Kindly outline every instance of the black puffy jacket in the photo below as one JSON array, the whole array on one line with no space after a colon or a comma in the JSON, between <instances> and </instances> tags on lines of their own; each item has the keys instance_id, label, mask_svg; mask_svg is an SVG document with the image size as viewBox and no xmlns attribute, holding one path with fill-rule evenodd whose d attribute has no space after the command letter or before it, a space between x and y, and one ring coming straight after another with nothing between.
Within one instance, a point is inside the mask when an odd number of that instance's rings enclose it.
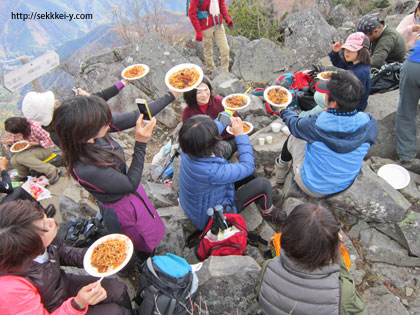
<instances>
[{"instance_id":1,"label":"black puffy jacket","mask_svg":"<svg viewBox=\"0 0 420 315\"><path fill-rule=\"evenodd\" d=\"M60 266L66 266L83 267L83 257L88 248L76 248L65 246L61 240L57 238L46 248L50 259L46 262L41 264L34 261L27 267L23 270L17 273L13 273L14 275L23 276L34 284L37 288L40 294L42 302L47 310L51 312L58 308L69 296L67 295L65 279L65 271L60 268Z\"/></svg>"}]
</instances>

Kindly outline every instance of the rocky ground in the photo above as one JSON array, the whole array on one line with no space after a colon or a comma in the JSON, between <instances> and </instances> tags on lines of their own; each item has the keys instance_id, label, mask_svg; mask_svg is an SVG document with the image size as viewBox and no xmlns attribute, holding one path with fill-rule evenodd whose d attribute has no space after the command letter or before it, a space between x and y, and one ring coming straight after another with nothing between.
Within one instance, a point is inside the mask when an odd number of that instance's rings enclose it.
<instances>
[{"instance_id":1,"label":"rocky ground","mask_svg":"<svg viewBox=\"0 0 420 315\"><path fill-rule=\"evenodd\" d=\"M416 160L410 169L411 180L410 185L398 192L375 173L380 166L395 161L370 155L353 185L344 192L331 197L317 200L309 198L297 187L290 173L284 185L278 186L272 181L274 188L282 191L285 195L284 200L277 200L277 205L289 212L298 204L308 201L319 203L332 210L345 225L342 232L352 260L352 272L359 292L366 302L366 314L420 314L419 284L420 268L420 242L418 237L420 220L419 206L420 160ZM207 305L208 314L256 314L259 308L252 290L261 265L264 260L263 253L269 247L261 245L257 247L249 245L245 256L213 257L204 262L204 267L199 272L201 299L202 303ZM177 179L179 160L175 159L175 176L172 187L151 181L152 164L147 163L142 182L156 208L166 224L166 234L155 254L173 253L185 257L190 264L198 262L192 250L185 245L185 239L195 229L177 203ZM247 109L240 113L241 117L254 123L257 127L251 138L253 144L258 172L270 179L273 174L273 160L280 152L286 136L283 132L273 134L269 125L273 121L281 122L274 117L267 116L259 98L252 97L253 102ZM56 216L58 221L65 221L75 217L95 214L97 206L92 198L71 179L63 177L50 189L53 195L52 201L62 210ZM266 241L281 228L265 221L255 205L250 205L242 214L247 222L248 230L260 234ZM387 104L395 109L398 98L398 90L382 95L370 96L368 109L381 123L381 116L373 109L382 104L381 113L387 112L382 100L387 98ZM129 154L134 142L132 130L120 134L117 139ZM165 144L167 137L175 136L168 130L155 135L155 145L150 147L156 152L160 144ZM120 278L129 285L131 294L135 290L138 273L132 272L125 278ZM261 146L257 144L257 138L271 134L274 139L273 144ZM179 104L175 106L177 112L183 106ZM149 150L149 162L152 155ZM52 200L45 200L46 205Z\"/></svg>"}]
</instances>

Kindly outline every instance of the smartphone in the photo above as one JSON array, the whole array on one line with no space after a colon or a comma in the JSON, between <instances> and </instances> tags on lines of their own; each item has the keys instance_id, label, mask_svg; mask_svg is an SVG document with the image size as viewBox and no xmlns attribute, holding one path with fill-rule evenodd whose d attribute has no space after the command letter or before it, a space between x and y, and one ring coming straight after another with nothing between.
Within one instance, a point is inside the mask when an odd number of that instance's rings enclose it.
<instances>
[{"instance_id":1,"label":"smartphone","mask_svg":"<svg viewBox=\"0 0 420 315\"><path fill-rule=\"evenodd\" d=\"M231 126L232 124L230 118L231 116L228 115L222 112L221 111L218 115L217 120L221 122L223 124L227 126Z\"/></svg>"},{"instance_id":2,"label":"smartphone","mask_svg":"<svg viewBox=\"0 0 420 315\"><path fill-rule=\"evenodd\" d=\"M151 120L152 116L146 100L137 98L135 101L137 105L139 112L144 115L143 119L146 120Z\"/></svg>"}]
</instances>

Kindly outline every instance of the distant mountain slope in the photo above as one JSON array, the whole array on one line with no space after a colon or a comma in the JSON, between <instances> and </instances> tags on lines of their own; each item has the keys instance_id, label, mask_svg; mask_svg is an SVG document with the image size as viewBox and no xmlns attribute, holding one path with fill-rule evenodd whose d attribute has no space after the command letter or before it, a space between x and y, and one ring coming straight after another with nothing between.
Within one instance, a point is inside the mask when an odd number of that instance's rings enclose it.
<instances>
[{"instance_id":1,"label":"distant mountain slope","mask_svg":"<svg viewBox=\"0 0 420 315\"><path fill-rule=\"evenodd\" d=\"M64 42L78 38L102 24L111 24L111 18L110 9L112 5L116 5L121 1L115 0L64 0L60 1L56 0L0 0L0 41L2 45L0 47L0 58L12 58L23 54L32 55L36 55L48 49L56 47ZM93 19L73 19L72 21L60 19L26 20L12 18L12 14L24 13L31 14L32 12L40 14L50 13L83 14L89 13L93 15Z\"/></svg>"}]
</instances>

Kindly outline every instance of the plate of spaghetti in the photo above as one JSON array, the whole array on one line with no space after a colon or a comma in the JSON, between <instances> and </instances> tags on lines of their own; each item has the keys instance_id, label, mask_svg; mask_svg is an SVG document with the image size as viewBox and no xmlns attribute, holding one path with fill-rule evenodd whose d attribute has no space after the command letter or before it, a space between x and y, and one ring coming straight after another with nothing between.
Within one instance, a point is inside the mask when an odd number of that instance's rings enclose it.
<instances>
[{"instance_id":1,"label":"plate of spaghetti","mask_svg":"<svg viewBox=\"0 0 420 315\"><path fill-rule=\"evenodd\" d=\"M329 80L333 72L334 73L337 71L326 71L318 73L317 78L321 80Z\"/></svg>"},{"instance_id":2,"label":"plate of spaghetti","mask_svg":"<svg viewBox=\"0 0 420 315\"><path fill-rule=\"evenodd\" d=\"M129 80L136 80L146 75L149 71L150 70L148 66L144 64L134 64L127 67L123 70L122 69L121 75L124 79Z\"/></svg>"},{"instance_id":3,"label":"plate of spaghetti","mask_svg":"<svg viewBox=\"0 0 420 315\"><path fill-rule=\"evenodd\" d=\"M10 151L13 153L21 152L29 147L29 145L28 141L24 140L23 140L15 142L10 148Z\"/></svg>"},{"instance_id":4,"label":"plate of spaghetti","mask_svg":"<svg viewBox=\"0 0 420 315\"><path fill-rule=\"evenodd\" d=\"M270 86L264 90L264 99L271 105L277 109L281 109L285 108L290 104L292 100L292 96L289 90L281 86Z\"/></svg>"},{"instance_id":5,"label":"plate of spaghetti","mask_svg":"<svg viewBox=\"0 0 420 315\"><path fill-rule=\"evenodd\" d=\"M242 121L244 134L248 134L252 131L254 127L253 127L252 123L244 121ZM226 129L226 130L228 133L233 135L233 133L231 129L231 126L228 126Z\"/></svg>"},{"instance_id":6,"label":"plate of spaghetti","mask_svg":"<svg viewBox=\"0 0 420 315\"><path fill-rule=\"evenodd\" d=\"M231 94L222 99L222 105L227 109L231 110L236 111L246 108L250 103L250 98L245 94Z\"/></svg>"},{"instance_id":7,"label":"plate of spaghetti","mask_svg":"<svg viewBox=\"0 0 420 315\"><path fill-rule=\"evenodd\" d=\"M95 241L89 248L84 257L83 263L85 271L94 277L104 277L112 275L121 270L130 260L134 250L132 241L126 235L120 234L109 234Z\"/></svg>"},{"instance_id":8,"label":"plate of spaghetti","mask_svg":"<svg viewBox=\"0 0 420 315\"><path fill-rule=\"evenodd\" d=\"M203 78L203 70L197 65L189 63L186 63L175 66L168 71L165 76L165 83L169 89L179 92L187 92L192 90L198 86L201 82Z\"/></svg>"}]
</instances>

